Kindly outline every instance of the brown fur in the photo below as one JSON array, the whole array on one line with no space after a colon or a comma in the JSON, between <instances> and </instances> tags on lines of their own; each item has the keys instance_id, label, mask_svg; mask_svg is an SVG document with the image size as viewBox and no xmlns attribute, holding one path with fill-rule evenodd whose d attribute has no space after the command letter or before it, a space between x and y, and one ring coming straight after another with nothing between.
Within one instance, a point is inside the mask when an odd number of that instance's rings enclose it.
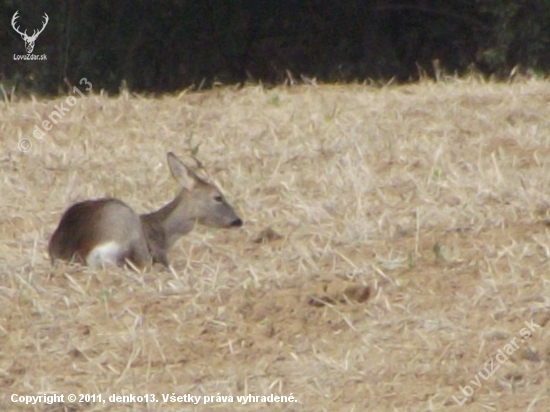
<instances>
[{"instance_id":1,"label":"brown fur","mask_svg":"<svg viewBox=\"0 0 550 412\"><path fill-rule=\"evenodd\" d=\"M52 263L57 259L86 263L90 253L98 246L113 242L118 246L119 252L116 257L116 263L120 265L128 260L138 267L157 262L169 267L167 251L180 237L192 230L196 221L207 226L223 228L238 227L242 225L242 221L236 214L216 187L201 180L191 171L172 153L168 153L168 163L173 176L180 183L182 190L171 202L157 211L139 216L134 210L120 200L112 198L85 201L71 206L64 214L49 243L49 252Z\"/></svg>"}]
</instances>

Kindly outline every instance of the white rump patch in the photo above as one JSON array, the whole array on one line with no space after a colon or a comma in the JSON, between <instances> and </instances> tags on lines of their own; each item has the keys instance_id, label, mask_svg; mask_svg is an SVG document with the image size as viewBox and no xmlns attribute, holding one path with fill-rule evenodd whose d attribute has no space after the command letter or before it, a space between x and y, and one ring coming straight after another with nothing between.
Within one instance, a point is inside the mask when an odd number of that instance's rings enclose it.
<instances>
[{"instance_id":1,"label":"white rump patch","mask_svg":"<svg viewBox=\"0 0 550 412\"><path fill-rule=\"evenodd\" d=\"M87 265L92 266L100 266L110 264L116 265L124 252L123 248L117 243L113 241L110 241L97 246L90 251L86 259Z\"/></svg>"}]
</instances>

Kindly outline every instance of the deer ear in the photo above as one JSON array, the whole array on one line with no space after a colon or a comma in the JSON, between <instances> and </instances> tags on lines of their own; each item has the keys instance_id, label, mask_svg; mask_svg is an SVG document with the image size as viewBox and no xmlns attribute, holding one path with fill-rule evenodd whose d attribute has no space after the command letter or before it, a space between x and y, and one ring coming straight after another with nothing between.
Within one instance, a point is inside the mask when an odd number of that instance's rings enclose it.
<instances>
[{"instance_id":1,"label":"deer ear","mask_svg":"<svg viewBox=\"0 0 550 412\"><path fill-rule=\"evenodd\" d=\"M179 184L185 189L189 191L193 190L197 182L195 177L193 173L184 165L182 161L175 156L171 151L167 155L167 159L170 170L172 175Z\"/></svg>"}]
</instances>

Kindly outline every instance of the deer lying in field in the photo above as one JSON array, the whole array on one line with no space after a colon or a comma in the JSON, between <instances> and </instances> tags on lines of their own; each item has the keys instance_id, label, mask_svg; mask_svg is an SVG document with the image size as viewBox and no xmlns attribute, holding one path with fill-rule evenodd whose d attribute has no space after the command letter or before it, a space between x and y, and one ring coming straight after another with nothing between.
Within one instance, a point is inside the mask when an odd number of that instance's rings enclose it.
<instances>
[{"instance_id":1,"label":"deer lying in field","mask_svg":"<svg viewBox=\"0 0 550 412\"><path fill-rule=\"evenodd\" d=\"M139 215L131 208L120 200L112 198L85 201L71 206L64 214L49 243L49 254L53 265L55 259L82 262L94 267L109 264L123 265L127 260L138 269L152 263L160 263L169 268L167 251L180 237L192 230L196 222L210 227L225 228L240 227L243 223L218 189L202 180L182 163L173 153L168 153L167 158L172 175L182 188L179 194L169 203L157 211L147 214Z\"/></svg>"}]
</instances>

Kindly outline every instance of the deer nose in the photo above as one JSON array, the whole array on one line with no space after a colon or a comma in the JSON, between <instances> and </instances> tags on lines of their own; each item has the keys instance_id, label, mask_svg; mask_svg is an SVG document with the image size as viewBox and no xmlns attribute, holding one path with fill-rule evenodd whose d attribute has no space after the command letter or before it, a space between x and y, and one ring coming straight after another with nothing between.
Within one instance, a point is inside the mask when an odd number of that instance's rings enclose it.
<instances>
[{"instance_id":1,"label":"deer nose","mask_svg":"<svg viewBox=\"0 0 550 412\"><path fill-rule=\"evenodd\" d=\"M232 222L231 222L230 226L233 227L241 227L243 225L243 221L239 218L237 218L237 219Z\"/></svg>"}]
</instances>

